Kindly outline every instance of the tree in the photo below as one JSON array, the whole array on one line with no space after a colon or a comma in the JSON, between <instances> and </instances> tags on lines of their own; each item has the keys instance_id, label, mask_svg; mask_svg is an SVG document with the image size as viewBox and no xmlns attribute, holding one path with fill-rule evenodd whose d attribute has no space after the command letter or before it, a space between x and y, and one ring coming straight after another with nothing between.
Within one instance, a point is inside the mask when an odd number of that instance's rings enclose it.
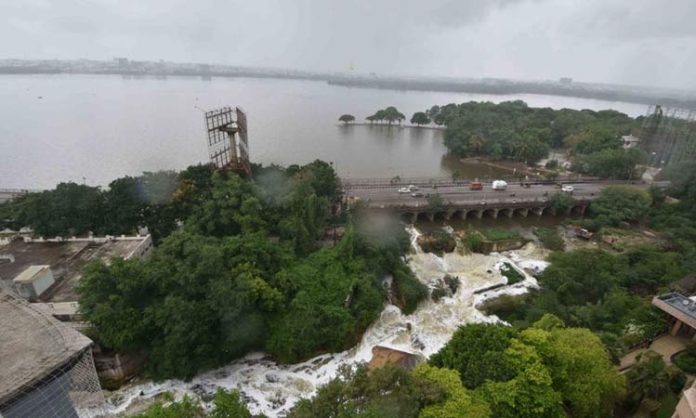
<instances>
[{"instance_id":1,"label":"tree","mask_svg":"<svg viewBox=\"0 0 696 418\"><path fill-rule=\"evenodd\" d=\"M430 364L437 367L443 367L459 371L464 386L470 389L474 389L488 380L497 381L507 381L515 376L516 370L508 357L503 354L510 345L512 339L516 334L515 329L491 324L468 324L457 329L449 342L437 353L430 357Z\"/></svg>"},{"instance_id":2,"label":"tree","mask_svg":"<svg viewBox=\"0 0 696 418\"><path fill-rule=\"evenodd\" d=\"M444 201L439 193L435 193L431 194L427 197L428 207L431 210L436 211L440 211L444 209Z\"/></svg>"},{"instance_id":3,"label":"tree","mask_svg":"<svg viewBox=\"0 0 696 418\"><path fill-rule=\"evenodd\" d=\"M187 396L180 401L173 401L172 396L168 394L164 397L168 404L158 402L150 406L145 412L132 416L135 418L252 418L251 414L242 400L238 391L226 391L222 389L218 389L213 398L213 407L210 413L205 413L200 403Z\"/></svg>"},{"instance_id":4,"label":"tree","mask_svg":"<svg viewBox=\"0 0 696 418\"><path fill-rule=\"evenodd\" d=\"M421 364L413 370L412 375L415 380L438 386L443 392L444 398L443 402L427 405L421 410L418 416L420 418L486 418L491 416L491 411L487 404L481 400L471 396L463 386L458 373L453 370L438 368L424 364Z\"/></svg>"},{"instance_id":5,"label":"tree","mask_svg":"<svg viewBox=\"0 0 696 418\"><path fill-rule=\"evenodd\" d=\"M549 202L552 209L561 214L572 208L575 203L574 199L570 194L565 192L560 191L555 193L549 198Z\"/></svg>"},{"instance_id":6,"label":"tree","mask_svg":"<svg viewBox=\"0 0 696 418\"><path fill-rule=\"evenodd\" d=\"M603 189L599 197L590 206L590 214L604 224L617 225L621 222L637 222L645 218L650 210L651 200L650 195L644 191L633 188L620 186L614 186Z\"/></svg>"},{"instance_id":7,"label":"tree","mask_svg":"<svg viewBox=\"0 0 696 418\"><path fill-rule=\"evenodd\" d=\"M549 331L540 329L535 326L520 333L521 341L535 348L553 380L553 387L559 392L564 403L575 418L602 418L611 415L614 403L624 395L625 380L612 365L606 349L597 336L587 329L577 328L561 328L555 325Z\"/></svg>"},{"instance_id":8,"label":"tree","mask_svg":"<svg viewBox=\"0 0 696 418\"><path fill-rule=\"evenodd\" d=\"M654 400L659 400L670 391L670 376L665 363L661 355L651 350L641 354L636 365L630 368L626 374L630 391L639 397L639 402L646 398Z\"/></svg>"},{"instance_id":9,"label":"tree","mask_svg":"<svg viewBox=\"0 0 696 418\"><path fill-rule=\"evenodd\" d=\"M344 124L345 125L346 125L355 121L355 117L352 115L348 114L344 114L339 117L339 121L343 122Z\"/></svg>"},{"instance_id":10,"label":"tree","mask_svg":"<svg viewBox=\"0 0 696 418\"><path fill-rule=\"evenodd\" d=\"M415 113L414 113L410 121L413 124L417 124L418 126L425 125L429 124L431 121L427 114L424 112L417 112Z\"/></svg>"}]
</instances>

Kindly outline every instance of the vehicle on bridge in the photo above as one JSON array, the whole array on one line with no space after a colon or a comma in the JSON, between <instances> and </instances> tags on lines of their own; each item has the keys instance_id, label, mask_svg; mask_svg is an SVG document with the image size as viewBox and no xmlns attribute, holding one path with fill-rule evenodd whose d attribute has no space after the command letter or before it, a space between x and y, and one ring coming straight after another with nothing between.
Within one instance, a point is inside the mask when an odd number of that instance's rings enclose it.
<instances>
[{"instance_id":1,"label":"vehicle on bridge","mask_svg":"<svg viewBox=\"0 0 696 418\"><path fill-rule=\"evenodd\" d=\"M411 190L407 187L402 187L398 189L398 193L403 194L407 194L411 192Z\"/></svg>"},{"instance_id":2,"label":"vehicle on bridge","mask_svg":"<svg viewBox=\"0 0 696 418\"><path fill-rule=\"evenodd\" d=\"M502 180L494 180L492 183L492 189L496 191L502 191L506 190L508 185L506 181Z\"/></svg>"},{"instance_id":3,"label":"vehicle on bridge","mask_svg":"<svg viewBox=\"0 0 696 418\"><path fill-rule=\"evenodd\" d=\"M570 193L571 195L574 191L574 187L571 185L564 185L561 187L561 191L565 193Z\"/></svg>"},{"instance_id":4,"label":"vehicle on bridge","mask_svg":"<svg viewBox=\"0 0 696 418\"><path fill-rule=\"evenodd\" d=\"M480 181L476 180L470 183L470 187L469 185L470 190L482 190L483 188L482 184Z\"/></svg>"}]
</instances>

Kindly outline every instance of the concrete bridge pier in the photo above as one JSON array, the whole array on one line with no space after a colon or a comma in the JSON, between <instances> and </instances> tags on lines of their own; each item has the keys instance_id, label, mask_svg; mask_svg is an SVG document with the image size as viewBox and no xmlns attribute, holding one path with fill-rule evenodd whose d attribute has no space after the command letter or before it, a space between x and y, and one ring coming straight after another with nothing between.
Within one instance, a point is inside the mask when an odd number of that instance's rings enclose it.
<instances>
[{"instance_id":1,"label":"concrete bridge pier","mask_svg":"<svg viewBox=\"0 0 696 418\"><path fill-rule=\"evenodd\" d=\"M544 209L545 208L533 208L531 209L533 214L540 217L542 216Z\"/></svg>"},{"instance_id":2,"label":"concrete bridge pier","mask_svg":"<svg viewBox=\"0 0 696 418\"><path fill-rule=\"evenodd\" d=\"M514 209L512 208L508 208L504 209L501 209L502 213L509 218L511 218L513 217Z\"/></svg>"},{"instance_id":3,"label":"concrete bridge pier","mask_svg":"<svg viewBox=\"0 0 696 418\"><path fill-rule=\"evenodd\" d=\"M483 215L483 210L479 209L480 210L475 210L474 213L477 219L482 219Z\"/></svg>"},{"instance_id":4,"label":"concrete bridge pier","mask_svg":"<svg viewBox=\"0 0 696 418\"><path fill-rule=\"evenodd\" d=\"M435 217L435 213L433 212L426 212L426 216L429 221L432 222L434 221Z\"/></svg>"},{"instance_id":5,"label":"concrete bridge pier","mask_svg":"<svg viewBox=\"0 0 696 418\"><path fill-rule=\"evenodd\" d=\"M529 209L527 208L521 208L516 210L521 216L525 218L528 217Z\"/></svg>"}]
</instances>

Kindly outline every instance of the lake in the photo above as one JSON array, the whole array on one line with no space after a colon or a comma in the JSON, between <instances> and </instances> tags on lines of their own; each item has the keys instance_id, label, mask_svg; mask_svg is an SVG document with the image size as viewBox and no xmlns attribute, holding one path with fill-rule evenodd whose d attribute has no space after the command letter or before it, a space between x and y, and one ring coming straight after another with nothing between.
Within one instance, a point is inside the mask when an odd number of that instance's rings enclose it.
<instances>
[{"instance_id":1,"label":"lake","mask_svg":"<svg viewBox=\"0 0 696 418\"><path fill-rule=\"evenodd\" d=\"M114 178L164 169L182 169L189 165L207 161L206 137L202 110L228 105L239 105L247 111L251 160L258 163L303 164L318 158L332 162L341 176L358 178L377 177L446 177L455 170L470 176L477 168L461 164L456 158L447 157L440 130L376 126L342 126L337 120L342 113L351 113L360 121L380 108L394 105L409 118L416 111L453 102L523 100L532 106L602 109L612 108L634 116L646 113L647 107L639 104L564 97L533 95L492 95L432 92L411 92L339 87L316 81L239 78L204 80L192 77L160 79L150 78L128 79L118 76L78 75L2 75L0 81L0 188L49 188L62 181L86 182L91 185L105 185Z\"/></svg>"}]
</instances>

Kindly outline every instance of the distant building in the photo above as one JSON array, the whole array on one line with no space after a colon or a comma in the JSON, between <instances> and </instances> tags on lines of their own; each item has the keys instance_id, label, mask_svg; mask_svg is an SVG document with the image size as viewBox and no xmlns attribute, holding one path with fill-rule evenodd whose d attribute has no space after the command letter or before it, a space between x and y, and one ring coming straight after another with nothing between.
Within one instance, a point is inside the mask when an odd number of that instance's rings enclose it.
<instances>
[{"instance_id":1,"label":"distant building","mask_svg":"<svg viewBox=\"0 0 696 418\"><path fill-rule=\"evenodd\" d=\"M32 300L36 299L40 296L54 284L55 280L49 265L32 265L27 268L21 273L13 279L13 283L16 290L21 297Z\"/></svg>"},{"instance_id":2,"label":"distant building","mask_svg":"<svg viewBox=\"0 0 696 418\"><path fill-rule=\"evenodd\" d=\"M75 290L82 276L82 268L91 261L100 260L108 263L115 257L126 259L147 257L154 247L150 235L136 236L72 238L66 239L61 238L49 239L15 236L0 240L0 287L11 293L30 299L45 302L73 302L78 300ZM41 266L44 270L38 271L37 266ZM50 271L50 279L46 270Z\"/></svg>"},{"instance_id":3,"label":"distant building","mask_svg":"<svg viewBox=\"0 0 696 418\"><path fill-rule=\"evenodd\" d=\"M640 139L639 138L632 135L626 135L622 136L622 145L624 149L627 149L637 147L640 141Z\"/></svg>"},{"instance_id":4,"label":"distant building","mask_svg":"<svg viewBox=\"0 0 696 418\"><path fill-rule=\"evenodd\" d=\"M559 82L564 85L568 85L572 84L573 80L572 78L567 77L563 77L561 78L560 78Z\"/></svg>"},{"instance_id":5,"label":"distant building","mask_svg":"<svg viewBox=\"0 0 696 418\"><path fill-rule=\"evenodd\" d=\"M80 410L98 411L104 402L91 351L92 341L63 323L33 307L27 302L6 293L0 292L0 377L0 416L7 418L77 418Z\"/></svg>"}]
</instances>

